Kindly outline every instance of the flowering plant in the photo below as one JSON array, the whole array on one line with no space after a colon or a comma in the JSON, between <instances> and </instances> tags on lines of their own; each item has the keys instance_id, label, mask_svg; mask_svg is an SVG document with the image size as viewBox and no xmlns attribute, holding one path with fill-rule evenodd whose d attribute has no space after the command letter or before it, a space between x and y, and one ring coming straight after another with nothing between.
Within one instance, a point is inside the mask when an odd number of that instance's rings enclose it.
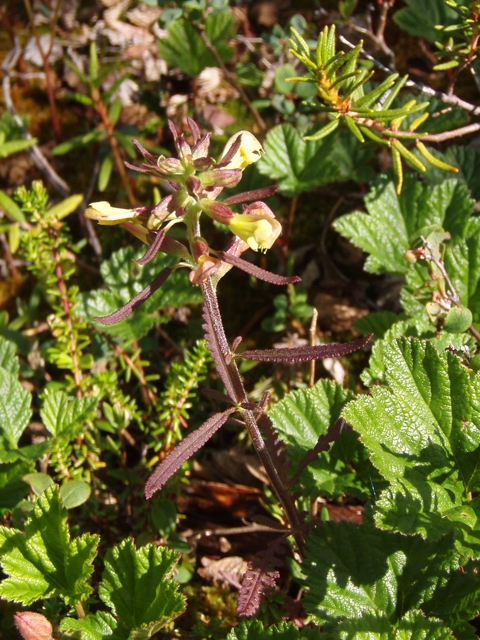
<instances>
[{"instance_id":1,"label":"flowering plant","mask_svg":"<svg viewBox=\"0 0 480 640\"><path fill-rule=\"evenodd\" d=\"M147 499L161 488L183 463L208 441L233 413L237 412L248 430L273 488L284 510L289 529L301 554L305 540L305 526L290 491L286 473L268 435L264 440L261 429L267 434L272 430L269 419L264 412L269 397L267 395L258 406L249 402L236 363L237 357L260 361L301 362L346 354L358 349L368 342L369 337L347 343L284 349L256 350L235 354L226 337L216 295L217 283L233 265L261 279L279 285L297 283L301 278L282 276L265 270L242 259L241 254L249 248L255 251L265 251L270 248L281 233L281 226L271 209L260 199L275 194L276 186L237 194L220 202L216 199L222 191L235 186L240 182L244 168L258 159L263 151L260 143L251 133L244 131L236 134L229 140L219 162L208 155L210 134L202 136L196 122L188 120L193 138L192 147L170 122L178 158L155 157L135 141L145 161L141 168L130 167L167 180L173 191L154 206L121 209L104 202L92 203L85 214L103 225L121 224L150 247L137 264L146 264L160 251L175 256L178 262L160 272L150 284L119 310L108 316L96 320L108 325L123 319L162 285L175 268L189 268L190 282L202 288L204 303L203 311L205 338L218 372L226 388L231 407L210 417L205 423L186 437L160 464L146 483ZM201 235L202 215L226 225L234 235L224 250L212 249ZM187 242L183 244L167 235L170 229L181 222L185 225ZM240 214L231 207L240 204L245 206ZM238 337L234 342L237 347L240 342Z\"/></svg>"}]
</instances>

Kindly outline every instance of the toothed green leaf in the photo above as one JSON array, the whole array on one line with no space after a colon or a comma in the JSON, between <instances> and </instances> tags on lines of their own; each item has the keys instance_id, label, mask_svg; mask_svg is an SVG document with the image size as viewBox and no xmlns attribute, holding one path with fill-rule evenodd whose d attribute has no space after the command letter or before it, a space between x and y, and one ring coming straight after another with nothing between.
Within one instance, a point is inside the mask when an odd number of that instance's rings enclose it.
<instances>
[{"instance_id":1,"label":"toothed green leaf","mask_svg":"<svg viewBox=\"0 0 480 640\"><path fill-rule=\"evenodd\" d=\"M393 182L386 176L380 176L365 199L365 203L368 213L356 212L342 216L333 224L339 233L348 238L357 246L367 252L368 256L365 266L366 270L373 273L389 272L403 274L408 273L412 268L403 255L418 238L419 231L430 225L437 225L450 232L453 238L464 238L469 235L470 223L474 205L465 186L454 179L446 180L441 184L436 186L422 185L414 175L406 175L401 195L397 194ZM469 306L468 301L462 300L462 304Z\"/></svg>"},{"instance_id":2,"label":"toothed green leaf","mask_svg":"<svg viewBox=\"0 0 480 640\"><path fill-rule=\"evenodd\" d=\"M472 493L480 490L480 377L466 368L458 357L451 353L439 353L430 342L413 339L403 339L384 345L383 356L385 371L383 385L372 386L371 395L359 397L345 408L343 415L360 434L362 441L370 452L372 462L390 484L377 503L377 523L383 527L396 529L406 533L419 533L429 539L435 540L449 531L454 531L458 548L463 554L474 555L480 542L480 500L471 498Z\"/></svg>"},{"instance_id":3,"label":"toothed green leaf","mask_svg":"<svg viewBox=\"0 0 480 640\"><path fill-rule=\"evenodd\" d=\"M13 528L0 527L0 562L3 570L7 576L0 584L0 596L8 600L28 605L39 599L56 596L64 600L66 604L73 606L87 598L91 590L89 583L93 569L92 565L99 539L96 535L85 534L71 538L67 521L67 512L62 504L57 487L53 486L45 491L37 501L33 512L25 526L25 533Z\"/></svg>"},{"instance_id":4,"label":"toothed green leaf","mask_svg":"<svg viewBox=\"0 0 480 640\"><path fill-rule=\"evenodd\" d=\"M157 632L160 628L183 612L185 605L185 599L178 589L178 583L172 579L179 556L165 547L158 547L152 544L136 549L132 540L127 539L107 552L105 559L105 568L99 590L101 599L112 611L119 621L117 634L126 638L147 638Z\"/></svg>"}]
</instances>

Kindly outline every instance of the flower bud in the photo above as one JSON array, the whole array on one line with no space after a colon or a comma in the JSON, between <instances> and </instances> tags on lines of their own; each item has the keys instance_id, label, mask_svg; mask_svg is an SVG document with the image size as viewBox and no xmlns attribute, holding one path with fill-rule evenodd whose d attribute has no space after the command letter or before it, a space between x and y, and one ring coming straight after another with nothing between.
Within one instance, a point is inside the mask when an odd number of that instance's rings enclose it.
<instances>
[{"instance_id":1,"label":"flower bud","mask_svg":"<svg viewBox=\"0 0 480 640\"><path fill-rule=\"evenodd\" d=\"M205 187L213 186L231 188L236 186L240 181L242 177L242 171L239 169L216 169L204 172L199 176L202 184Z\"/></svg>"},{"instance_id":2,"label":"flower bud","mask_svg":"<svg viewBox=\"0 0 480 640\"><path fill-rule=\"evenodd\" d=\"M202 256L209 255L209 248L208 244L204 238L200 237L195 237L192 242L192 253L196 261Z\"/></svg>"},{"instance_id":3,"label":"flower bud","mask_svg":"<svg viewBox=\"0 0 480 640\"><path fill-rule=\"evenodd\" d=\"M52 624L42 614L34 612L20 612L15 614L15 624L18 630L24 639L25 640L51 640L53 631Z\"/></svg>"},{"instance_id":4,"label":"flower bud","mask_svg":"<svg viewBox=\"0 0 480 640\"><path fill-rule=\"evenodd\" d=\"M158 157L157 164L159 171L167 175L180 175L184 173L184 169L182 164L177 158L169 157L168 158L162 155Z\"/></svg>"},{"instance_id":5,"label":"flower bud","mask_svg":"<svg viewBox=\"0 0 480 640\"><path fill-rule=\"evenodd\" d=\"M235 214L229 225L230 230L238 237L248 244L251 249L255 251L265 251L271 247L280 234L282 229L280 224L275 218L273 213L265 203L261 202L256 202L245 209L244 214Z\"/></svg>"},{"instance_id":6,"label":"flower bud","mask_svg":"<svg viewBox=\"0 0 480 640\"><path fill-rule=\"evenodd\" d=\"M236 215L225 205L219 202L218 202L204 198L198 202L201 209L210 217L219 222L223 224L229 225L232 218Z\"/></svg>"},{"instance_id":7,"label":"flower bud","mask_svg":"<svg viewBox=\"0 0 480 640\"><path fill-rule=\"evenodd\" d=\"M228 153L239 137L241 135L240 145L238 149L228 161L224 168L233 169L237 168L242 170L259 159L263 153L263 149L260 143L254 135L247 131L241 131L230 138L225 147L222 157L222 159L228 157Z\"/></svg>"}]
</instances>

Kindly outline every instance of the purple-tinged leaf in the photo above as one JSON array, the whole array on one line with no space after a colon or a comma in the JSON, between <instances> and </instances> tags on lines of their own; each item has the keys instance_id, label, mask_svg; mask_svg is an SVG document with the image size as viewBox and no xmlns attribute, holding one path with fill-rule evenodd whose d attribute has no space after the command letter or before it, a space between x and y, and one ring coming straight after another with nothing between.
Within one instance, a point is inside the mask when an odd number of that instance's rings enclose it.
<instances>
[{"instance_id":1,"label":"purple-tinged leaf","mask_svg":"<svg viewBox=\"0 0 480 640\"><path fill-rule=\"evenodd\" d=\"M151 168L155 169L154 165L144 164L142 168L135 165L134 165L127 161L125 161L124 164L127 168L137 172L144 173L146 174L151 173Z\"/></svg>"},{"instance_id":2,"label":"purple-tinged leaf","mask_svg":"<svg viewBox=\"0 0 480 640\"><path fill-rule=\"evenodd\" d=\"M141 155L147 159L152 159L155 163L157 160L157 156L148 151L138 140L132 138L132 142L135 148L139 151Z\"/></svg>"},{"instance_id":3,"label":"purple-tinged leaf","mask_svg":"<svg viewBox=\"0 0 480 640\"><path fill-rule=\"evenodd\" d=\"M181 466L185 462L210 439L227 420L230 414L237 409L234 407L222 413L215 414L210 418L200 427L187 436L180 444L176 446L158 466L148 480L145 487L145 494L147 499L151 498L154 493L162 488L165 484Z\"/></svg>"},{"instance_id":4,"label":"purple-tinged leaf","mask_svg":"<svg viewBox=\"0 0 480 640\"><path fill-rule=\"evenodd\" d=\"M279 571L272 571L264 572L260 569L248 570L244 575L241 589L239 593L237 608L237 614L249 617L253 616L257 611L262 601L275 586L277 580L280 576Z\"/></svg>"},{"instance_id":5,"label":"purple-tinged leaf","mask_svg":"<svg viewBox=\"0 0 480 640\"><path fill-rule=\"evenodd\" d=\"M225 155L222 159L221 162L217 164L217 168L221 168L229 164L236 154L239 149L240 149L242 136L239 134Z\"/></svg>"},{"instance_id":6,"label":"purple-tinged leaf","mask_svg":"<svg viewBox=\"0 0 480 640\"><path fill-rule=\"evenodd\" d=\"M370 340L373 334L345 343L334 343L326 345L307 346L303 347L261 350L248 350L241 354L235 354L235 358L240 358L262 362L297 363L320 359L344 356L354 352L364 347Z\"/></svg>"},{"instance_id":7,"label":"purple-tinged leaf","mask_svg":"<svg viewBox=\"0 0 480 640\"><path fill-rule=\"evenodd\" d=\"M317 443L313 448L308 450L296 467L295 472L288 483L289 488L293 487L299 482L302 472L313 463L316 462L320 453L329 450L333 442L338 441L345 430L351 430L351 426L347 424L343 418L339 418L334 424L329 427L327 433L319 436Z\"/></svg>"},{"instance_id":8,"label":"purple-tinged leaf","mask_svg":"<svg viewBox=\"0 0 480 640\"><path fill-rule=\"evenodd\" d=\"M215 401L229 404L230 405L235 404L230 397L224 393L219 391L215 389L205 388L201 388L201 394L213 401Z\"/></svg>"},{"instance_id":9,"label":"purple-tinged leaf","mask_svg":"<svg viewBox=\"0 0 480 640\"><path fill-rule=\"evenodd\" d=\"M281 276L263 269L243 259L224 251L218 251L217 254L221 260L246 272L260 280L276 285L284 285L296 283L301 281L301 278L297 276Z\"/></svg>"},{"instance_id":10,"label":"purple-tinged leaf","mask_svg":"<svg viewBox=\"0 0 480 640\"><path fill-rule=\"evenodd\" d=\"M271 185L271 186L248 191L247 191L231 196L223 201L226 204L237 204L259 200L262 200L275 194L280 186L277 185Z\"/></svg>"},{"instance_id":11,"label":"purple-tinged leaf","mask_svg":"<svg viewBox=\"0 0 480 640\"><path fill-rule=\"evenodd\" d=\"M167 230L163 229L155 235L155 238L152 244L147 250L143 256L137 260L133 261L142 266L148 263L156 256L159 251L164 240L166 235L166 231Z\"/></svg>"},{"instance_id":12,"label":"purple-tinged leaf","mask_svg":"<svg viewBox=\"0 0 480 640\"><path fill-rule=\"evenodd\" d=\"M168 266L160 272L145 288L117 311L107 316L101 317L95 317L94 320L104 325L111 325L124 319L131 315L136 308L146 300L162 286L174 269Z\"/></svg>"},{"instance_id":13,"label":"purple-tinged leaf","mask_svg":"<svg viewBox=\"0 0 480 640\"><path fill-rule=\"evenodd\" d=\"M195 144L199 141L201 137L201 133L200 129L198 125L194 120L189 117L187 117L187 122L190 129L192 133L194 141L194 145Z\"/></svg>"}]
</instances>

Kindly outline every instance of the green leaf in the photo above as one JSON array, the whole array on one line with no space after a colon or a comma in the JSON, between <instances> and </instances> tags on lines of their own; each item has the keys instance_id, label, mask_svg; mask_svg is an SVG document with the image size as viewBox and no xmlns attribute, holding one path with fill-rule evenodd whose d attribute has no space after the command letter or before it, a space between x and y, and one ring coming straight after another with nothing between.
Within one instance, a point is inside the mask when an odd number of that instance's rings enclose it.
<instances>
[{"instance_id":1,"label":"green leaf","mask_svg":"<svg viewBox=\"0 0 480 640\"><path fill-rule=\"evenodd\" d=\"M412 35L422 38L426 38L433 43L441 39L442 41L448 39L434 27L440 25L446 26L454 24L458 21L458 14L445 3L445 0L406 0L406 7L398 11L394 15L394 21L403 29ZM462 6L470 6L470 0L457 0L458 4Z\"/></svg>"},{"instance_id":2,"label":"green leaf","mask_svg":"<svg viewBox=\"0 0 480 640\"><path fill-rule=\"evenodd\" d=\"M288 196L294 196L304 192L311 191L330 182L343 181L351 179L361 181L369 178L371 174L366 166L369 152L360 148L358 141L347 132L336 132L325 139L314 141L305 141L290 124L282 124L272 129L267 135L264 145L265 153L256 165L260 173L279 183L281 192Z\"/></svg>"},{"instance_id":3,"label":"green leaf","mask_svg":"<svg viewBox=\"0 0 480 640\"><path fill-rule=\"evenodd\" d=\"M163 626L183 612L185 605L185 597L178 592L178 583L172 578L179 555L163 547L156 547L153 543L136 550L132 539L127 539L106 553L105 568L99 589L100 597L112 610L119 621L119 633L125 637L149 637L155 633ZM132 631L143 632L133 636Z\"/></svg>"},{"instance_id":4,"label":"green leaf","mask_svg":"<svg viewBox=\"0 0 480 640\"><path fill-rule=\"evenodd\" d=\"M424 314L410 318L403 319L399 316L385 332L382 340L377 340L373 346L368 367L359 375L366 386L371 386L380 382L385 382L385 375L384 350L387 344L401 337L413 337L429 339L430 343L440 352L447 350L457 350L460 354L465 344L473 354L476 348L474 337L467 334L453 334L446 331L438 331L430 322L425 312Z\"/></svg>"},{"instance_id":5,"label":"green leaf","mask_svg":"<svg viewBox=\"0 0 480 640\"><path fill-rule=\"evenodd\" d=\"M168 27L168 36L160 40L158 44L160 53L170 67L179 67L184 73L193 77L198 75L207 67L218 66L212 53L208 50L199 33L187 20L182 18L171 22ZM228 44L232 31L235 22L233 16L227 13L211 14L205 19L205 31L206 35L224 62L228 61L233 56L233 50Z\"/></svg>"},{"instance_id":6,"label":"green leaf","mask_svg":"<svg viewBox=\"0 0 480 640\"><path fill-rule=\"evenodd\" d=\"M4 442L9 448L16 448L20 437L28 425L32 414L31 407L31 393L23 387L15 375L2 367L0 370L0 435Z\"/></svg>"},{"instance_id":7,"label":"green leaf","mask_svg":"<svg viewBox=\"0 0 480 640\"><path fill-rule=\"evenodd\" d=\"M61 220L75 211L79 206L83 200L83 196L79 194L70 196L61 202L54 206L49 209L44 215L46 219L55 220Z\"/></svg>"},{"instance_id":8,"label":"green leaf","mask_svg":"<svg viewBox=\"0 0 480 640\"><path fill-rule=\"evenodd\" d=\"M33 470L33 463L19 459L12 462L3 462L0 465L0 513L4 514L8 511L12 511L20 501L27 496L30 490L28 484L22 480L24 476Z\"/></svg>"},{"instance_id":9,"label":"green leaf","mask_svg":"<svg viewBox=\"0 0 480 640\"><path fill-rule=\"evenodd\" d=\"M25 150L38 142L38 139L34 138L28 139L21 139L4 142L0 144L0 158L5 158L11 155Z\"/></svg>"},{"instance_id":10,"label":"green leaf","mask_svg":"<svg viewBox=\"0 0 480 640\"><path fill-rule=\"evenodd\" d=\"M269 412L275 430L287 445L288 457L292 464L292 469L296 470L306 454L317 445L320 436L325 436L329 431L330 426L335 425L345 404L352 398L353 394L334 382L321 380L313 388L294 391L290 393ZM366 497L370 492L369 476L373 473L366 456L354 433L346 431L342 433L339 440L332 443L329 450L320 453L317 460L311 462L301 475L304 495L317 497L321 495L340 496L347 492Z\"/></svg>"},{"instance_id":11,"label":"green leaf","mask_svg":"<svg viewBox=\"0 0 480 640\"><path fill-rule=\"evenodd\" d=\"M27 520L24 533L14 528L0 527L0 564L8 577L0 583L0 596L8 600L28 605L36 600L55 596L63 599L67 605L73 606L87 598L91 590L89 582L93 570L92 563L96 555L96 547L100 539L97 535L84 534L71 540L67 520L67 513L61 502L58 487L52 486L38 499L31 517Z\"/></svg>"},{"instance_id":12,"label":"green leaf","mask_svg":"<svg viewBox=\"0 0 480 640\"><path fill-rule=\"evenodd\" d=\"M16 345L12 342L6 339L2 336L0 336L0 368L2 368L13 375L17 375L19 371L19 363L18 358L16 355Z\"/></svg>"},{"instance_id":13,"label":"green leaf","mask_svg":"<svg viewBox=\"0 0 480 640\"><path fill-rule=\"evenodd\" d=\"M274 87L277 92L281 93L286 95L294 92L295 82L287 82L288 79L296 76L298 74L292 64L286 63L278 67L275 74L274 83Z\"/></svg>"},{"instance_id":14,"label":"green leaf","mask_svg":"<svg viewBox=\"0 0 480 640\"><path fill-rule=\"evenodd\" d=\"M81 299L83 305L82 314L90 320L96 316L104 316L114 312L147 286L164 267L172 264L172 260L160 254L154 259L143 267L136 266L131 262L144 253L130 247L121 249L113 254L110 259L102 264L101 271L108 290L100 289L83 295ZM167 317L161 315L161 310L175 308L189 304L198 304L203 300L199 288L191 285L184 271L175 271L163 285L128 318L116 324L101 327L101 330L113 335L121 336L124 341L136 340L147 334L156 322L167 321Z\"/></svg>"},{"instance_id":15,"label":"green leaf","mask_svg":"<svg viewBox=\"0 0 480 640\"><path fill-rule=\"evenodd\" d=\"M480 200L480 152L474 149L464 146L451 146L444 153L432 148L429 149L431 153L446 163L455 166L459 168L459 173L456 174L456 178L462 180L468 187L471 191L471 195L474 200ZM428 181L433 184L437 184L445 181L445 172L433 166L429 165L425 176Z\"/></svg>"},{"instance_id":16,"label":"green leaf","mask_svg":"<svg viewBox=\"0 0 480 640\"><path fill-rule=\"evenodd\" d=\"M98 401L96 397L87 397L80 399L69 396L66 392L62 391L50 393L45 397L42 409L40 413L43 421L46 427L51 434L58 439L67 442L79 436L82 432L84 428L85 422L93 418Z\"/></svg>"},{"instance_id":17,"label":"green leaf","mask_svg":"<svg viewBox=\"0 0 480 640\"><path fill-rule=\"evenodd\" d=\"M384 175L379 177L364 200L368 213L356 211L340 218L333 224L340 234L350 239L352 243L368 253L365 269L373 273L387 272L405 274L412 268L403 255L418 238L419 232L428 225L436 225L451 233L452 238L463 238L469 234L469 227L474 205L464 184L454 179L445 180L442 184L433 186L421 184L414 175L406 175L401 195L396 194L394 182Z\"/></svg>"},{"instance_id":18,"label":"green leaf","mask_svg":"<svg viewBox=\"0 0 480 640\"><path fill-rule=\"evenodd\" d=\"M319 629L311 628L300 629L292 623L283 622L277 625L265 627L260 620L243 620L238 627L232 629L229 633L226 640L321 640L324 636Z\"/></svg>"},{"instance_id":19,"label":"green leaf","mask_svg":"<svg viewBox=\"0 0 480 640\"><path fill-rule=\"evenodd\" d=\"M423 635L397 635L399 630L408 631L407 619L416 620L420 629L439 629L446 633L445 625L454 628L471 617L466 597L469 588L473 593L479 593L480 580L469 565L464 580L458 577L460 563L450 535L430 544L417 536L404 536L381 531L369 525L358 527L350 523L327 522L312 532L307 543L305 560L302 567L308 589L304 601L306 611L320 624L335 631L335 637L345 638L358 637L340 633L341 629L365 633L369 630L378 635L359 635L358 638L417 638ZM448 594L451 601L442 608L442 599ZM457 580L460 586L457 592L449 590ZM459 621L459 611L462 606L466 607L463 611L463 620ZM425 616L431 617L430 623L420 620ZM439 618L444 624L438 626ZM437 636L424 635L433 639Z\"/></svg>"},{"instance_id":20,"label":"green leaf","mask_svg":"<svg viewBox=\"0 0 480 640\"><path fill-rule=\"evenodd\" d=\"M94 615L90 614L83 618L78 619L64 618L60 625L60 630L65 633L72 632L73 635L80 631L81 640L104 640L107 638L112 638L119 639L115 632L117 627L117 622L113 616L106 612L96 612Z\"/></svg>"},{"instance_id":21,"label":"green leaf","mask_svg":"<svg viewBox=\"0 0 480 640\"><path fill-rule=\"evenodd\" d=\"M443 327L447 331L451 333L458 334L467 331L472 324L473 317L472 316L472 312L467 308L452 307L447 314Z\"/></svg>"},{"instance_id":22,"label":"green leaf","mask_svg":"<svg viewBox=\"0 0 480 640\"><path fill-rule=\"evenodd\" d=\"M23 480L29 485L34 492L36 496L40 496L47 488L54 484L53 479L49 475L45 473L36 472L34 473L30 473L23 476Z\"/></svg>"},{"instance_id":23,"label":"green leaf","mask_svg":"<svg viewBox=\"0 0 480 640\"><path fill-rule=\"evenodd\" d=\"M79 480L73 480L64 483L60 489L60 495L63 505L67 509L71 509L85 503L88 499L91 493L91 488L86 482Z\"/></svg>"},{"instance_id":24,"label":"green leaf","mask_svg":"<svg viewBox=\"0 0 480 640\"><path fill-rule=\"evenodd\" d=\"M75 137L58 145L52 149L52 155L63 155L77 149L81 149L90 144L98 142L105 139L106 133L100 129L94 129L94 130Z\"/></svg>"},{"instance_id":25,"label":"green leaf","mask_svg":"<svg viewBox=\"0 0 480 640\"><path fill-rule=\"evenodd\" d=\"M25 223L26 219L22 211L15 201L8 196L5 192L0 190L0 207L2 207L5 212L7 216L11 221L21 223Z\"/></svg>"},{"instance_id":26,"label":"green leaf","mask_svg":"<svg viewBox=\"0 0 480 640\"><path fill-rule=\"evenodd\" d=\"M102 161L98 177L98 190L101 192L105 191L109 183L113 168L114 164L113 158L111 155L107 155Z\"/></svg>"},{"instance_id":27,"label":"green leaf","mask_svg":"<svg viewBox=\"0 0 480 640\"><path fill-rule=\"evenodd\" d=\"M390 484L377 503L377 523L386 528L394 528L405 533L417 533L434 540L448 531L454 531L459 549L466 554L474 554L480 542L478 518L480 514L478 499L472 501L471 494L480 488L480 414L479 409L480 377L467 369L458 357L450 353L439 353L430 342L413 339L402 339L384 346L385 385L372 387L370 396L361 396L347 406L344 411L344 416L360 434L362 441L370 452L372 462Z\"/></svg>"},{"instance_id":28,"label":"green leaf","mask_svg":"<svg viewBox=\"0 0 480 640\"><path fill-rule=\"evenodd\" d=\"M420 611L415 610L407 613L405 617L401 619L396 627L390 624L386 616L371 614L364 614L360 620L349 620L342 623L337 627L338 639L343 640L371 640L375 639L382 640L454 640L455 637L451 629L447 628L441 620L433 618L428 618Z\"/></svg>"}]
</instances>

